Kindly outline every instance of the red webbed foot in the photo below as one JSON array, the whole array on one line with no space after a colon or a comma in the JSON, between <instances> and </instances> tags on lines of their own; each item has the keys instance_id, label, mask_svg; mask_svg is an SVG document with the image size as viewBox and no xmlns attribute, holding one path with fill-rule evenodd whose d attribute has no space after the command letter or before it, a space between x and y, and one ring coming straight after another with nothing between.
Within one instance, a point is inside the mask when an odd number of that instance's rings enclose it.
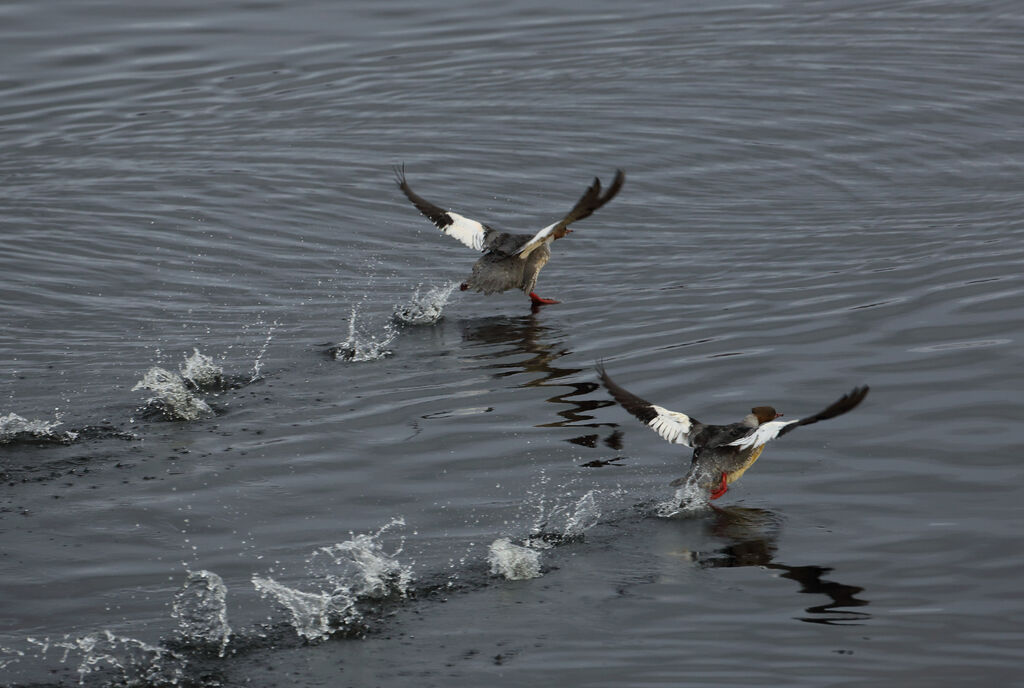
<instances>
[{"instance_id":1,"label":"red webbed foot","mask_svg":"<svg viewBox=\"0 0 1024 688\"><path fill-rule=\"evenodd\" d=\"M718 499L726 493L728 489L727 475L724 471L721 476L721 480L718 486L711 491L710 498L712 500Z\"/></svg>"},{"instance_id":2,"label":"red webbed foot","mask_svg":"<svg viewBox=\"0 0 1024 688\"><path fill-rule=\"evenodd\" d=\"M533 304L542 305L558 304L560 301L540 297L534 292L530 292L529 296Z\"/></svg>"}]
</instances>

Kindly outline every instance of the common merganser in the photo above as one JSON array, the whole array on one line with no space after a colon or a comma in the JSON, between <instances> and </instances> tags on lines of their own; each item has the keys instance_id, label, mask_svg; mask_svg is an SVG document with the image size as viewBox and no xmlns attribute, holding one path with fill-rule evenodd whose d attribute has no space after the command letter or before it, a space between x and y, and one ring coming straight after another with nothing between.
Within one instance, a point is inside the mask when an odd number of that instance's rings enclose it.
<instances>
[{"instance_id":1,"label":"common merganser","mask_svg":"<svg viewBox=\"0 0 1024 688\"><path fill-rule=\"evenodd\" d=\"M753 464L761 454L766 443L801 426L832 418L852 410L864 399L869 390L868 386L857 387L821 411L805 418L787 421L775 420L783 415L770 406L756 406L740 422L724 425L706 425L685 414L672 411L650 403L622 388L608 376L602 365L598 365L597 370L602 382L619 404L671 443L684 445L694 449L691 465L687 475L670 483L674 488L693 480L700 487L710 490L710 499L717 499L726 493L728 485L739 479Z\"/></svg>"},{"instance_id":2,"label":"common merganser","mask_svg":"<svg viewBox=\"0 0 1024 688\"><path fill-rule=\"evenodd\" d=\"M566 217L532 234L518 234L502 232L451 211L447 211L427 201L412 191L405 179L404 166L395 168L396 179L399 187L416 208L444 233L475 250L485 252L474 265L470 277L460 286L462 290L470 289L487 294L502 292L511 289L521 289L535 305L560 303L554 300L540 297L534 291L539 273L550 257L549 245L554 241L572 232L567 226L576 221L587 217L614 197L623 185L625 177L619 169L610 187L602 194L601 182L597 177Z\"/></svg>"}]
</instances>

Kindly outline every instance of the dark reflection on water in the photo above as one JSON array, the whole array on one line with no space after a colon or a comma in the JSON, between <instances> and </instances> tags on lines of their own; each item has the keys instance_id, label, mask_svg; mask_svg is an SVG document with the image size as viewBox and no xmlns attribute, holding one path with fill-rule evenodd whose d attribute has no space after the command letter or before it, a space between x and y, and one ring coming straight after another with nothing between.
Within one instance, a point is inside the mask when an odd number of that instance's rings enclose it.
<instances>
[{"instance_id":1,"label":"dark reflection on water","mask_svg":"<svg viewBox=\"0 0 1024 688\"><path fill-rule=\"evenodd\" d=\"M769 510L734 506L723 508L714 507L706 523L707 534L727 541L728 545L710 553L698 553L697 563L706 568L758 566L782 572L781 577L796 581L800 586L800 593L823 595L831 600L826 603L809 607L805 611L812 616L795 617L804 622L832 625L868 620L872 616L863 612L848 611L847 608L865 606L870 602L856 597L864 588L823 579L833 568L815 565L791 566L773 561L782 524L782 516Z\"/></svg>"},{"instance_id":2,"label":"dark reflection on water","mask_svg":"<svg viewBox=\"0 0 1024 688\"><path fill-rule=\"evenodd\" d=\"M536 427L557 427L574 426L595 428L610 427L614 429L603 441L612 449L621 449L621 432L617 430L618 423L592 423L592 411L615 404L611 400L578 398L592 394L599 386L595 381L573 382L563 380L583 372L582 368L558 367L554 363L573 351L563 346L565 334L559 330L539 323L535 312L525 316L487 318L466 323L463 330L464 341L497 345L508 344L513 347L484 355L488 357L503 358L516 352L530 356L522 361L493 363L486 367L500 370L495 377L506 377L524 373L535 375L518 387L568 387L568 391L549 397L548 402L568 406L557 411L560 420L536 424ZM580 446L596 447L599 435L589 434L567 440Z\"/></svg>"}]
</instances>

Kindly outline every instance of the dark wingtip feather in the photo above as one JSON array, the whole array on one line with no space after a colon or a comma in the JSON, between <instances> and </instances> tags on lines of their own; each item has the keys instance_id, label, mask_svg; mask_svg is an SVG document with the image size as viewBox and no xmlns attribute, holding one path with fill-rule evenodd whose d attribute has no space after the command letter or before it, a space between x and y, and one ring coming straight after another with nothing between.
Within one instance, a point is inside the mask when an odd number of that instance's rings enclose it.
<instances>
[{"instance_id":1,"label":"dark wingtip feather","mask_svg":"<svg viewBox=\"0 0 1024 688\"><path fill-rule=\"evenodd\" d=\"M868 385L855 388L821 411L811 416L801 419L797 422L787 425L779 432L779 437L800 426L812 424L822 420L827 420L846 413L850 411L860 404L867 395L870 389Z\"/></svg>"},{"instance_id":2,"label":"dark wingtip feather","mask_svg":"<svg viewBox=\"0 0 1024 688\"><path fill-rule=\"evenodd\" d=\"M626 390L613 381L607 373L602 362L598 362L595 367L603 384L615 400L627 411L645 423L649 423L657 414L650 403Z\"/></svg>"},{"instance_id":3,"label":"dark wingtip feather","mask_svg":"<svg viewBox=\"0 0 1024 688\"><path fill-rule=\"evenodd\" d=\"M621 169L617 169L615 176L611 184L606 191L602 201L602 205L614 198L622 187L625 180L625 174Z\"/></svg>"}]
</instances>

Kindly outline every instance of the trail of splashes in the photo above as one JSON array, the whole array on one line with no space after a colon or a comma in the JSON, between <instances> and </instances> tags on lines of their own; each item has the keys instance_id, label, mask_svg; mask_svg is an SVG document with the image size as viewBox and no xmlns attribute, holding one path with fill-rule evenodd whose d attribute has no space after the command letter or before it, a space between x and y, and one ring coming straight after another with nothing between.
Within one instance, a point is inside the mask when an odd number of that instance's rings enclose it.
<instances>
[{"instance_id":1,"label":"trail of splashes","mask_svg":"<svg viewBox=\"0 0 1024 688\"><path fill-rule=\"evenodd\" d=\"M133 638L117 636L108 629L78 637L65 636L62 640L27 638L29 643L39 648L39 655L44 658L51 649L62 651L59 661L63 664L76 657L78 662L79 685L84 684L86 677L94 672L109 671L116 676L115 680L105 680L103 685L150 686L160 688L181 685L185 674L186 661L176 653L163 647L153 646Z\"/></svg>"},{"instance_id":2,"label":"trail of splashes","mask_svg":"<svg viewBox=\"0 0 1024 688\"><path fill-rule=\"evenodd\" d=\"M422 285L417 286L410 301L404 304L398 304L394 306L393 319L398 323L404 325L427 325L436 323L442 318L444 307L459 283L455 282L450 282L444 285L428 289L425 294L421 294Z\"/></svg>"},{"instance_id":3,"label":"trail of splashes","mask_svg":"<svg viewBox=\"0 0 1024 688\"><path fill-rule=\"evenodd\" d=\"M226 597L227 589L221 577L215 573L205 570L189 571L185 584L175 595L171 615L178 620L179 632L183 640L190 645L217 649L218 656L223 657L232 633L227 621Z\"/></svg>"},{"instance_id":4,"label":"trail of splashes","mask_svg":"<svg viewBox=\"0 0 1024 688\"><path fill-rule=\"evenodd\" d=\"M54 421L46 421L37 419L29 420L13 412L0 417L0 444L25 440L46 440L54 442L69 443L73 441L78 437L78 433L72 431L54 432L55 428L63 424L58 413Z\"/></svg>"},{"instance_id":5,"label":"trail of splashes","mask_svg":"<svg viewBox=\"0 0 1024 688\"><path fill-rule=\"evenodd\" d=\"M377 360L393 354L387 347L395 338L398 334L398 329L393 321L385 324L383 333L379 337L373 336L359 330L358 324L359 304L355 304L352 308L349 324L348 336L346 340L330 348L329 352L335 359L356 362Z\"/></svg>"},{"instance_id":6,"label":"trail of splashes","mask_svg":"<svg viewBox=\"0 0 1024 688\"><path fill-rule=\"evenodd\" d=\"M354 535L347 541L315 550L307 561L307 578L320 589L312 592L290 588L269 577L253 576L251 581L262 596L274 599L289 612L296 632L308 640L322 640L336 633L357 630L364 618L359 609L359 603L368 600L378 600L393 596L404 597L413 578L411 567L400 563L396 558L402 551L402 545L390 553L385 553L380 539L388 530L405 525L404 519L394 518L373 534Z\"/></svg>"}]
</instances>

